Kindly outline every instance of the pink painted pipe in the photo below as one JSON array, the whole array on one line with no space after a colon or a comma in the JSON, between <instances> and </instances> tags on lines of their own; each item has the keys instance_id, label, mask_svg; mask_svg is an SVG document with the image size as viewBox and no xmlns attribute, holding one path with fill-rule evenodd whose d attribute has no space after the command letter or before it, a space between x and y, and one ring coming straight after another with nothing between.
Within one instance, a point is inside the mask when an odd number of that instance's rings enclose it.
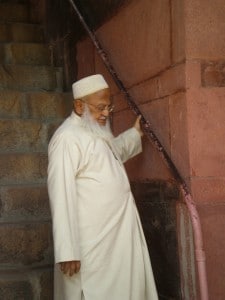
<instances>
[{"instance_id":1,"label":"pink painted pipe","mask_svg":"<svg viewBox=\"0 0 225 300\"><path fill-rule=\"evenodd\" d=\"M195 252L195 257L197 264L199 282L200 294L201 300L208 300L208 290L206 270L205 255L203 248L203 243L201 226L199 216L196 207L195 203L189 191L185 182L179 173L176 167L167 153L160 142L157 137L151 129L149 121L146 121L142 113L126 89L109 60L106 53L97 38L95 34L88 26L83 17L79 11L73 0L69 0L77 15L88 34L108 70L112 76L119 89L123 92L127 99L129 105L132 110L138 115L142 115L141 121L144 131L156 148L165 162L173 173L174 177L179 183L186 204L191 218L194 236Z\"/></svg>"}]
</instances>

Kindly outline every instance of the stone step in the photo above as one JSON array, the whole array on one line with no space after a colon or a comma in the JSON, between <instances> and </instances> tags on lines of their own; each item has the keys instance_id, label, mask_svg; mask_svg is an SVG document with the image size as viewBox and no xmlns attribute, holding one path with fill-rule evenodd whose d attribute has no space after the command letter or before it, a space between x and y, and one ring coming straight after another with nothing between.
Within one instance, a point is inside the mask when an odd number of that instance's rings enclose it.
<instances>
[{"instance_id":1,"label":"stone step","mask_svg":"<svg viewBox=\"0 0 225 300\"><path fill-rule=\"evenodd\" d=\"M4 90L0 92L0 117L9 119L18 118L27 118L38 119L44 121L51 121L55 119L62 119L66 117L71 113L72 109L72 93L66 93L44 92L35 92L27 93L16 91Z\"/></svg>"},{"instance_id":2,"label":"stone step","mask_svg":"<svg viewBox=\"0 0 225 300\"><path fill-rule=\"evenodd\" d=\"M63 84L62 79L62 68L57 68L45 66L33 66L11 65L0 65L0 90L7 89L17 90L24 91L62 91Z\"/></svg>"},{"instance_id":3,"label":"stone step","mask_svg":"<svg viewBox=\"0 0 225 300\"><path fill-rule=\"evenodd\" d=\"M28 5L25 5L20 3L16 3L0 2L0 18L1 22L7 21L14 22L29 22L29 12Z\"/></svg>"},{"instance_id":4,"label":"stone step","mask_svg":"<svg viewBox=\"0 0 225 300\"><path fill-rule=\"evenodd\" d=\"M50 220L50 211L49 207L48 194L46 185L35 186L29 185L21 186L8 186L0 187L0 191L1 207L0 209L1 219L2 222L8 222L12 220L16 222L23 220Z\"/></svg>"},{"instance_id":5,"label":"stone step","mask_svg":"<svg viewBox=\"0 0 225 300\"><path fill-rule=\"evenodd\" d=\"M47 166L47 153L7 153L5 154L1 153L0 158L0 166L1 164L0 173L0 179L1 185L22 184L42 184L46 182Z\"/></svg>"},{"instance_id":6,"label":"stone step","mask_svg":"<svg viewBox=\"0 0 225 300\"><path fill-rule=\"evenodd\" d=\"M36 299L49 300L53 299L53 268L48 265L41 268L35 269L32 265L23 267L17 265L17 269L13 268L14 267L9 268L8 265L4 270L4 264L1 270L0 268L0 278L1 276L0 285L0 294L1 300L32 300Z\"/></svg>"},{"instance_id":7,"label":"stone step","mask_svg":"<svg viewBox=\"0 0 225 300\"><path fill-rule=\"evenodd\" d=\"M40 25L35 24L17 23L13 22L15 23L0 23L0 42L27 42L40 43L44 41L43 32L43 30Z\"/></svg>"},{"instance_id":8,"label":"stone step","mask_svg":"<svg viewBox=\"0 0 225 300\"><path fill-rule=\"evenodd\" d=\"M47 151L48 135L48 126L38 121L18 119L13 119L7 120L3 119L5 120L0 120L0 152L16 152L28 151L32 152L36 151Z\"/></svg>"},{"instance_id":9,"label":"stone step","mask_svg":"<svg viewBox=\"0 0 225 300\"><path fill-rule=\"evenodd\" d=\"M33 65L51 65L50 56L50 50L45 44L35 43L4 43L0 44L0 64L12 64Z\"/></svg>"},{"instance_id":10,"label":"stone step","mask_svg":"<svg viewBox=\"0 0 225 300\"><path fill-rule=\"evenodd\" d=\"M50 223L38 223L16 224L18 223L6 224L2 223L0 226L0 264L9 265L13 264L16 265L28 265L40 263L52 263L52 255L50 254L52 250L52 239L51 228Z\"/></svg>"}]
</instances>

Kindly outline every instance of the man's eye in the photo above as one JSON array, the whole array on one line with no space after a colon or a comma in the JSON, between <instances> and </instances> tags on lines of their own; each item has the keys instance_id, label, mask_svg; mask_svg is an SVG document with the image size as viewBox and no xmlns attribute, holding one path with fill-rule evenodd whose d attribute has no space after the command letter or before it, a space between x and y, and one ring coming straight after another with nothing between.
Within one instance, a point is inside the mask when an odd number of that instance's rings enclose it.
<instances>
[{"instance_id":1,"label":"man's eye","mask_svg":"<svg viewBox=\"0 0 225 300\"><path fill-rule=\"evenodd\" d=\"M101 111L103 111L105 108L105 106L97 106L97 109Z\"/></svg>"}]
</instances>

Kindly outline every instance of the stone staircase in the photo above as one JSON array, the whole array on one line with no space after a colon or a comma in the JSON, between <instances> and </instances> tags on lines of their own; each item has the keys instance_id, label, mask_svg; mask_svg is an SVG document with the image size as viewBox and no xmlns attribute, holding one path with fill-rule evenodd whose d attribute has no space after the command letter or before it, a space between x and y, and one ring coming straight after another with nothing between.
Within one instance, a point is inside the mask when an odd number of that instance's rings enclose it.
<instances>
[{"instance_id":1,"label":"stone staircase","mask_svg":"<svg viewBox=\"0 0 225 300\"><path fill-rule=\"evenodd\" d=\"M62 92L62 69L51 65L50 52L44 41L43 29L37 24L33 24L30 18L29 5L25 0L0 1L0 296L1 300L21 299L26 300L52 300L52 265L53 261L51 227L46 184L47 152L47 144L52 133L55 128L69 112L71 98L70 94Z\"/></svg>"}]
</instances>

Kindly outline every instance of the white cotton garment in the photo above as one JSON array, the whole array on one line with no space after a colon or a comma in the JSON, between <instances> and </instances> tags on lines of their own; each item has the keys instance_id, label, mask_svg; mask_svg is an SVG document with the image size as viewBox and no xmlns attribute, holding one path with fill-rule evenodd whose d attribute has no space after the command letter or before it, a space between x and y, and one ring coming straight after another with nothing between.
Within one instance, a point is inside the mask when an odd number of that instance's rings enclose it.
<instances>
[{"instance_id":1,"label":"white cotton garment","mask_svg":"<svg viewBox=\"0 0 225 300\"><path fill-rule=\"evenodd\" d=\"M141 139L138 131L133 127L112 140L110 144L101 138L93 135L83 127L80 117L73 113L59 128L55 133L49 145L48 188L52 216L55 260L54 300L154 300L158 299L146 242L123 162L141 152ZM71 277L60 272L59 262L81 260L81 271Z\"/></svg>"}]
</instances>

